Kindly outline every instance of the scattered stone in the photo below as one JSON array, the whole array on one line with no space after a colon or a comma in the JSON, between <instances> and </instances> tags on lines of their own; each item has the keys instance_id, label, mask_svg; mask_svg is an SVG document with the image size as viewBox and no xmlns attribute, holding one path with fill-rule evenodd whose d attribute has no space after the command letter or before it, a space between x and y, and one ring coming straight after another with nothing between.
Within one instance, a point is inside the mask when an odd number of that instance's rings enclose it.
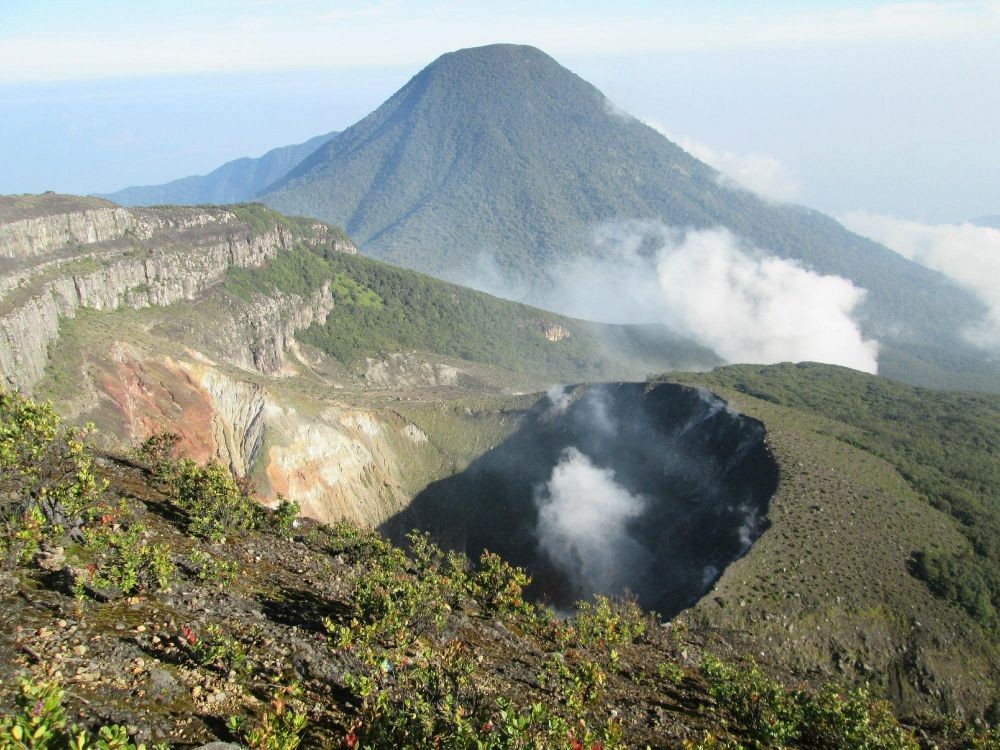
<instances>
[{"instance_id":1,"label":"scattered stone","mask_svg":"<svg viewBox=\"0 0 1000 750\"><path fill-rule=\"evenodd\" d=\"M34 561L39 568L46 571L53 572L60 571L65 565L66 560L64 548L60 546L56 546L51 548L42 550L35 556Z\"/></svg>"},{"instance_id":2,"label":"scattered stone","mask_svg":"<svg viewBox=\"0 0 1000 750\"><path fill-rule=\"evenodd\" d=\"M179 689L179 685L175 677L169 672L163 669L150 669L148 676L148 691L151 696L157 699L163 700L173 696Z\"/></svg>"}]
</instances>

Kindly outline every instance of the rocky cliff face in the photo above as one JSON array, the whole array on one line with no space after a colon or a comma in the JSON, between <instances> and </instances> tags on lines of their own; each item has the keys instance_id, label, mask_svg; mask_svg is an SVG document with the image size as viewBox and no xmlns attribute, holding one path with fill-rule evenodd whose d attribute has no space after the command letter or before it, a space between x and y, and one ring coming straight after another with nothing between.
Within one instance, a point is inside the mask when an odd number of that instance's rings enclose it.
<instances>
[{"instance_id":1,"label":"rocky cliff face","mask_svg":"<svg viewBox=\"0 0 1000 750\"><path fill-rule=\"evenodd\" d=\"M74 415L78 419L99 418L105 433L123 435L124 444L134 444L160 431L179 434L183 452L201 463L214 460L229 466L236 475L253 477L264 500L276 501L278 493L297 499L305 515L327 522L347 518L364 525L377 525L409 501L403 470L421 453L434 453L425 433L395 413L375 408L360 408L326 398L308 399L292 397L280 381L266 378L240 379L239 371L201 357L179 359L151 356L124 342L115 342L106 352L95 352L89 369L94 374L97 410Z\"/></svg>"},{"instance_id":2,"label":"rocky cliff face","mask_svg":"<svg viewBox=\"0 0 1000 750\"><path fill-rule=\"evenodd\" d=\"M17 279L17 287L8 289L0 301L0 376L11 386L30 392L42 377L50 347L57 338L61 319L74 317L80 308L107 310L161 306L197 298L220 282L230 267L260 267L294 242L289 231L280 225L253 227L226 208L123 209L109 206L58 214L30 216L0 224L0 254L17 264L5 277ZM295 330L325 317L331 307L326 289L307 299L277 298L247 309L244 320L237 322L231 340L235 359L269 373L280 371L283 352ZM328 241L324 225L315 225L314 241ZM335 249L351 252L354 247L338 239Z\"/></svg>"},{"instance_id":3,"label":"rocky cliff face","mask_svg":"<svg viewBox=\"0 0 1000 750\"><path fill-rule=\"evenodd\" d=\"M232 317L219 323L211 334L224 358L228 361L244 368L256 370L267 375L278 376L286 373L285 360L286 351L294 344L294 332L307 328L314 323L323 324L334 305L329 283L325 283L321 288L305 299L296 295L277 294L267 299L260 298L234 312Z\"/></svg>"},{"instance_id":4,"label":"rocky cliff face","mask_svg":"<svg viewBox=\"0 0 1000 750\"><path fill-rule=\"evenodd\" d=\"M10 258L45 255L71 244L87 245L119 239L136 226L136 218L132 212L109 203L104 207L77 207L64 213L48 213L21 218L0 224L0 256Z\"/></svg>"},{"instance_id":5,"label":"rocky cliff face","mask_svg":"<svg viewBox=\"0 0 1000 750\"><path fill-rule=\"evenodd\" d=\"M52 361L74 381L58 400L65 415L77 421L95 420L118 449L162 431L178 433L184 452L199 462L220 461L238 475L254 478L265 501L274 501L278 493L297 498L305 514L327 522L346 517L367 525L376 525L408 500L402 473L417 451L433 452L423 431L392 413L352 406L329 398L330 387L306 395L284 386L309 368L297 356L295 332L325 319L335 305L328 282L306 296L278 291L235 297L221 285L231 268L259 268L300 242L350 254L357 249L336 230L320 223L290 223L272 212L220 207L124 209L99 201L58 196L0 197L0 375L7 384L29 392L39 387L49 396L45 368ZM60 330L72 319L72 334L60 342ZM83 309L107 313L77 319ZM145 310L138 318L122 311Z\"/></svg>"}]
</instances>

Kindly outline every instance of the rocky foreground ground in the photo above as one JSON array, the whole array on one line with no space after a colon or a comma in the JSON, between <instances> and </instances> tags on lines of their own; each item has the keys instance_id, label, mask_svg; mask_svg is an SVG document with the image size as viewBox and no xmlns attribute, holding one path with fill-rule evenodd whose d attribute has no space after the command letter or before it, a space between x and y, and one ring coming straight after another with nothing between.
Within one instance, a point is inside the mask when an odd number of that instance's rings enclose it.
<instances>
[{"instance_id":1,"label":"rocky foreground ground","mask_svg":"<svg viewBox=\"0 0 1000 750\"><path fill-rule=\"evenodd\" d=\"M898 719L868 692L813 684L783 684L763 666L736 653L721 634L686 626L683 617L666 624L629 603L596 599L565 620L522 599L525 574L488 553L475 563L440 550L421 535L411 535L408 555L372 533L347 524L329 526L297 518L294 501L265 511L226 469L173 457L170 437L151 439L132 456L92 455L77 431L63 430L49 408L3 393L0 411L0 490L6 527L0 617L1 747L130 747L129 743L192 748L219 740L256 748L332 747L555 748L679 747L696 748L802 747L807 748L997 748L1000 735L941 716ZM71 726L83 733L74 745Z\"/></svg>"}]
</instances>

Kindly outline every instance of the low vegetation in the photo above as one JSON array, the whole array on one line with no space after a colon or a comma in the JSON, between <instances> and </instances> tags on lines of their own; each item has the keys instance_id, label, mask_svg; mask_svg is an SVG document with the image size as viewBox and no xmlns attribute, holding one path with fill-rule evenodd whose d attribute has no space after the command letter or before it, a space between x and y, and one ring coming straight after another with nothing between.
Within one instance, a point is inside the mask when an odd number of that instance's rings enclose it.
<instances>
[{"instance_id":1,"label":"low vegetation","mask_svg":"<svg viewBox=\"0 0 1000 750\"><path fill-rule=\"evenodd\" d=\"M145 750L145 745L130 743L126 728L119 725L104 725L94 732L69 724L63 704L65 689L51 683L34 683L26 679L20 681L16 702L17 708L15 713L0 720L0 750Z\"/></svg>"},{"instance_id":2,"label":"low vegetation","mask_svg":"<svg viewBox=\"0 0 1000 750\"><path fill-rule=\"evenodd\" d=\"M137 449L141 464L106 459L96 471L89 450L59 424L49 407L4 394L4 509L17 497L25 509L6 518L16 532L35 526L23 515L66 486L85 488L59 495L81 520L62 527L41 521L34 553L19 546L4 584L4 628L19 628L16 642L2 639L0 748L137 748L145 741L190 747L215 738L241 742L253 750L293 750L298 747L612 750L616 748L682 745L689 748L917 748L917 737L932 737L942 750L997 747L996 730L969 730L952 720L933 719L917 727L902 726L886 705L864 690L782 683L751 662L722 661L679 621L667 627L629 602L598 597L564 619L523 599L527 575L488 552L475 563L440 548L425 534L411 533L406 552L351 524L288 523L291 512L250 511L253 493L215 464L203 468L174 455L175 439L158 435ZM66 545L66 560L92 559L97 572L79 592L69 591L53 568L54 545ZM62 455L64 470L50 477L40 458ZM69 725L70 711L80 717L80 727ZM80 529L81 541L71 540L70 529Z\"/></svg>"},{"instance_id":3,"label":"low vegetation","mask_svg":"<svg viewBox=\"0 0 1000 750\"><path fill-rule=\"evenodd\" d=\"M918 745L912 734L901 728L887 702L874 699L864 688L843 692L830 684L813 693L788 689L765 675L754 663L739 665L725 664L710 655L703 659L700 669L708 681L710 694L724 711L723 726L734 720L746 728L749 747L761 749L799 745L818 748L850 748L858 750L918 750Z\"/></svg>"},{"instance_id":4,"label":"low vegetation","mask_svg":"<svg viewBox=\"0 0 1000 750\"><path fill-rule=\"evenodd\" d=\"M297 334L300 339L350 367L370 358L403 351L419 351L495 366L539 382L564 379L590 379L630 372L643 375L650 369L680 362L707 365L718 363L713 353L652 326L600 326L577 321L488 295L356 255L313 249L300 242L293 250L278 256L261 269L230 269L225 288L230 295L245 301L279 292L307 298L328 283L335 306L325 321Z\"/></svg>"},{"instance_id":5,"label":"low vegetation","mask_svg":"<svg viewBox=\"0 0 1000 750\"><path fill-rule=\"evenodd\" d=\"M1000 431L1000 396L925 390L840 368L809 364L760 367L743 365L723 368L697 377L701 383L730 388L770 402L829 417L856 429L837 437L887 460L932 505L956 518L970 544L966 552L944 552L931 546L914 551L912 572L925 581L935 593L960 605L986 629L1000 635Z\"/></svg>"}]
</instances>

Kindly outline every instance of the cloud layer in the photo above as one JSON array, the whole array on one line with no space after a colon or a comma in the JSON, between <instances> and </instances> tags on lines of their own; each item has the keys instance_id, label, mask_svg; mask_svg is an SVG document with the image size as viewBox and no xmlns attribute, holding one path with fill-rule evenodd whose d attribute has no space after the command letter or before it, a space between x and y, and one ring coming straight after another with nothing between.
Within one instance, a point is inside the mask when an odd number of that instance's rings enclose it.
<instances>
[{"instance_id":1,"label":"cloud layer","mask_svg":"<svg viewBox=\"0 0 1000 750\"><path fill-rule=\"evenodd\" d=\"M556 289L528 301L578 317L612 323L662 323L708 347L730 362L769 363L784 361L818 361L876 373L878 343L864 338L853 316L866 292L844 278L818 274L744 244L726 229L680 231L658 223L633 221L604 224L594 233L600 257L560 265L551 269ZM480 288L507 296L494 275Z\"/></svg>"},{"instance_id":2,"label":"cloud layer","mask_svg":"<svg viewBox=\"0 0 1000 750\"><path fill-rule=\"evenodd\" d=\"M768 49L864 42L991 39L1000 31L1000 8L994 0L888 2L857 8L763 4L751 12L718 14L697 5L618 3L612 11L574 3L570 24L564 4L515 4L485 7L453 0L361 3L347 10L332 9L329 0L302 0L295 2L211 3L181 0L168 3L147 0L141 14L92 13L84 4L55 13L47 3L22 3L0 28L0 81L51 80L231 71L352 67L423 62L446 50L510 39L533 44L563 55L627 54L719 50Z\"/></svg>"},{"instance_id":3,"label":"cloud layer","mask_svg":"<svg viewBox=\"0 0 1000 750\"><path fill-rule=\"evenodd\" d=\"M693 156L718 170L720 174L719 183L731 187L742 187L772 201L787 202L797 199L801 194L802 184L791 168L775 157L770 155L757 153L743 154L717 149L702 142L683 136L674 136L664 128L652 122L646 122Z\"/></svg>"},{"instance_id":4,"label":"cloud layer","mask_svg":"<svg viewBox=\"0 0 1000 750\"><path fill-rule=\"evenodd\" d=\"M1000 229L975 225L971 223L932 225L864 211L853 211L839 218L851 230L882 243L909 259L943 273L979 296L991 308L988 317L964 333L969 340L983 347L1000 349Z\"/></svg>"}]
</instances>

